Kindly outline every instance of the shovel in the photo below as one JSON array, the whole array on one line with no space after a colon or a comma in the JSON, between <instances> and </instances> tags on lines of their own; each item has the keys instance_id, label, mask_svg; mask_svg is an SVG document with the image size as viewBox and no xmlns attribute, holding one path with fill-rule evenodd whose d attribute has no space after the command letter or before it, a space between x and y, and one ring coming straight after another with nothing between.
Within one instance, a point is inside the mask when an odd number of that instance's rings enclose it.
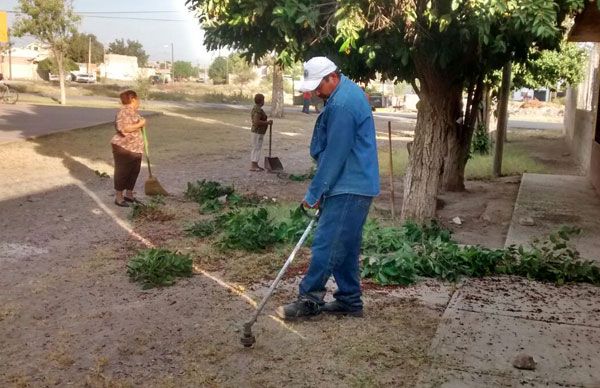
<instances>
[{"instance_id":1,"label":"shovel","mask_svg":"<svg viewBox=\"0 0 600 388\"><path fill-rule=\"evenodd\" d=\"M269 153L268 157L265 157L264 162L264 168L269 172L276 172L283 171L284 169L280 160L278 157L272 157L272 124L269 124Z\"/></svg>"},{"instance_id":2,"label":"shovel","mask_svg":"<svg viewBox=\"0 0 600 388\"><path fill-rule=\"evenodd\" d=\"M157 178L152 175L150 162L148 150L148 142L145 128L142 128L142 132L144 144L146 158L149 175L148 179L145 181L144 188L145 194L149 196L154 196L158 195L167 196L169 195L167 191L162 187Z\"/></svg>"}]
</instances>

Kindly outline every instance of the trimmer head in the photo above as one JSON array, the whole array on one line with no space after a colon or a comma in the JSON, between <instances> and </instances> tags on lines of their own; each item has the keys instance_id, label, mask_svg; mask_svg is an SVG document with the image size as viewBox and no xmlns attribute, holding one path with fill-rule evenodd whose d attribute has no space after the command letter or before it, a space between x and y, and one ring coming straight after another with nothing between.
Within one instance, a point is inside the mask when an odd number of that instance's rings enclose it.
<instances>
[{"instance_id":1,"label":"trimmer head","mask_svg":"<svg viewBox=\"0 0 600 388\"><path fill-rule=\"evenodd\" d=\"M246 347L252 347L256 341L251 329L253 324L249 323L245 323L244 326L242 338L240 340L243 346Z\"/></svg>"}]
</instances>

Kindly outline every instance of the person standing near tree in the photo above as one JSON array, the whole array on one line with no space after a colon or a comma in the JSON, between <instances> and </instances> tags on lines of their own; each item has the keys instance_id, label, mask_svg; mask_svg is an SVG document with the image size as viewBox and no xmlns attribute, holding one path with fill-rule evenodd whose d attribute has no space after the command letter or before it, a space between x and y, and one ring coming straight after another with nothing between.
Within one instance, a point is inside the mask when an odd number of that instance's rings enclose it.
<instances>
[{"instance_id":1,"label":"person standing near tree","mask_svg":"<svg viewBox=\"0 0 600 388\"><path fill-rule=\"evenodd\" d=\"M252 123L251 130L252 134L251 139L252 146L251 155L251 164L250 171L262 171L265 169L258 165L262 148L264 136L268 126L272 124L274 120L267 120L267 116L262 107L264 104L264 94L256 94L254 98L255 105L251 112L251 119Z\"/></svg>"},{"instance_id":2,"label":"person standing near tree","mask_svg":"<svg viewBox=\"0 0 600 388\"><path fill-rule=\"evenodd\" d=\"M321 209L312 247L312 258L308 269L299 287L299 295L297 301L277 308L277 315L286 321L325 313L355 316L363 316L363 305L361 297L359 258L363 227L373 198L379 194L379 171L374 122L371 110L362 90L352 81L340 73L335 64L326 57L314 57L304 64L304 79L300 87L300 91L315 91L318 97L328 100L316 121L310 147L310 154L317 163L317 169L302 202L304 207ZM333 302L325 303L326 283L332 274L338 286Z\"/></svg>"},{"instance_id":3,"label":"person standing near tree","mask_svg":"<svg viewBox=\"0 0 600 388\"><path fill-rule=\"evenodd\" d=\"M310 106L310 102L312 94L309 92L303 92L303 107L302 112L308 114L309 112Z\"/></svg>"}]
</instances>

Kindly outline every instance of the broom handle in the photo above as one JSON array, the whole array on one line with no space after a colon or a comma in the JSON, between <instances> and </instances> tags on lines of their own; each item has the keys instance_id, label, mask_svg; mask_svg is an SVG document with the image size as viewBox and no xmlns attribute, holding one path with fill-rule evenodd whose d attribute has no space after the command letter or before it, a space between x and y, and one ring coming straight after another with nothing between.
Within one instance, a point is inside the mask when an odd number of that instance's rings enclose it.
<instances>
[{"instance_id":1,"label":"broom handle","mask_svg":"<svg viewBox=\"0 0 600 388\"><path fill-rule=\"evenodd\" d=\"M151 178L152 176L151 168L148 150L148 144L146 132L145 127L141 127L143 128L141 129L143 138L145 154L146 158L149 175Z\"/></svg>"},{"instance_id":2,"label":"broom handle","mask_svg":"<svg viewBox=\"0 0 600 388\"><path fill-rule=\"evenodd\" d=\"M272 139L272 124L269 124L269 158L271 158Z\"/></svg>"}]
</instances>

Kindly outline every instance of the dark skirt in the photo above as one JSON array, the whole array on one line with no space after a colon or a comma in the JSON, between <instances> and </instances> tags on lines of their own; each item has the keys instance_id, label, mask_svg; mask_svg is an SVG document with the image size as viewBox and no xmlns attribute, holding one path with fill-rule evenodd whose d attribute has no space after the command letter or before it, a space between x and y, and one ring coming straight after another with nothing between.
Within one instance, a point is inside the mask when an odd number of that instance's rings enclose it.
<instances>
[{"instance_id":1,"label":"dark skirt","mask_svg":"<svg viewBox=\"0 0 600 388\"><path fill-rule=\"evenodd\" d=\"M133 190L140 171L142 158L142 154L129 151L112 143L112 149L115 163L114 176L114 187L116 191Z\"/></svg>"}]
</instances>

